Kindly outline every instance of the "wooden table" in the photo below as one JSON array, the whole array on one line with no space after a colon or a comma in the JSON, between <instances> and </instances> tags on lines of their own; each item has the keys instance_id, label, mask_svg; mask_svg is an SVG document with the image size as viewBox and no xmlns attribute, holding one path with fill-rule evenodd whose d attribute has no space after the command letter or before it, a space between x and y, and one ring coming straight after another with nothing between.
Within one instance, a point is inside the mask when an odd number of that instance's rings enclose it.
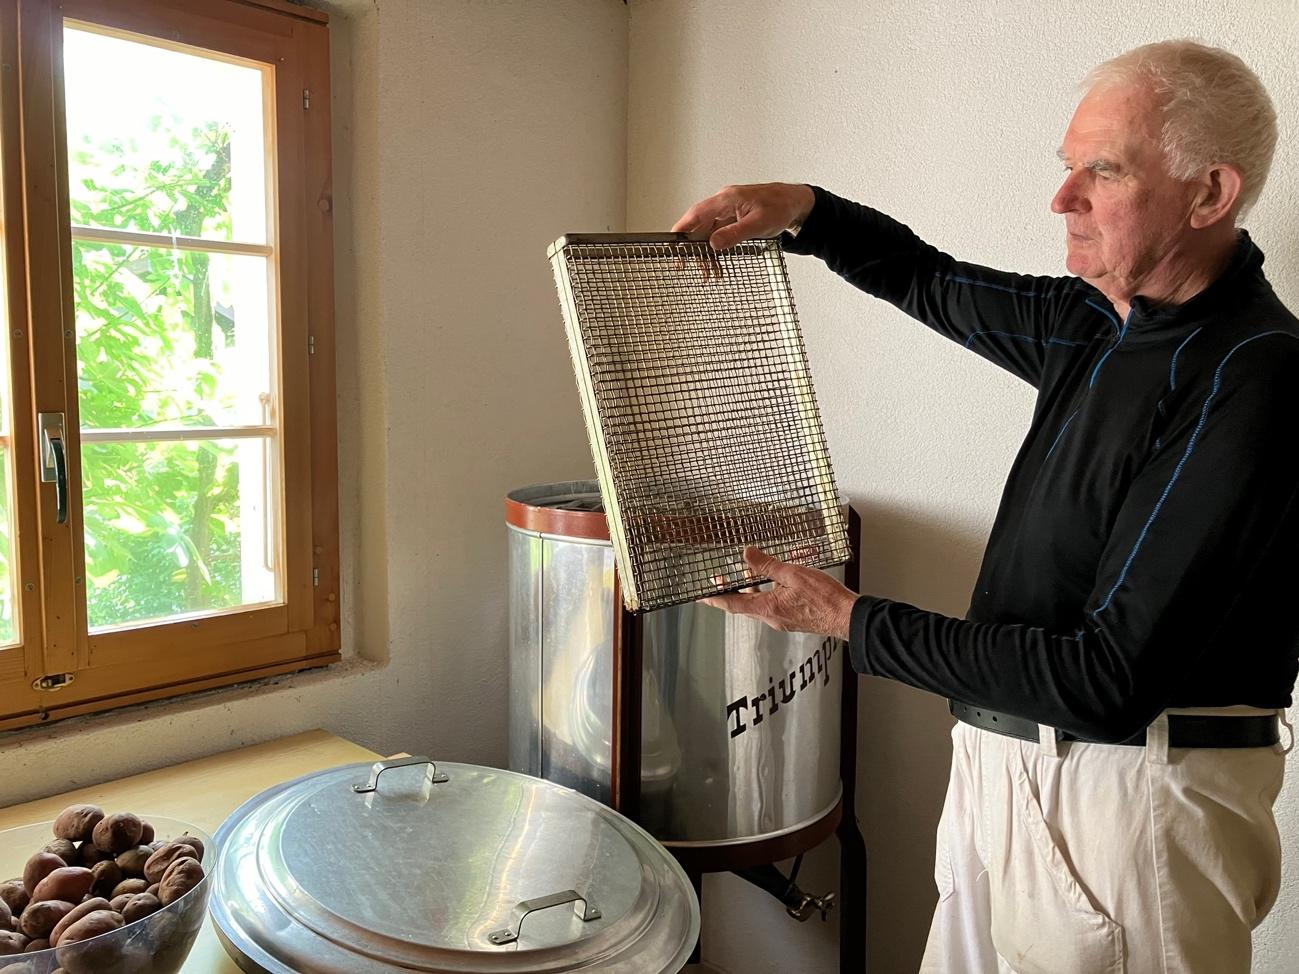
<instances>
[{"instance_id":1,"label":"wooden table","mask_svg":"<svg viewBox=\"0 0 1299 974\"><path fill-rule=\"evenodd\" d=\"M235 750L0 810L0 830L53 819L67 804L92 803L110 809L150 812L187 821L213 835L226 817L245 800L268 787L310 772L344 764L378 760L380 755L319 729L267 743ZM182 970L182 974L241 974L216 937L209 915Z\"/></svg>"}]
</instances>

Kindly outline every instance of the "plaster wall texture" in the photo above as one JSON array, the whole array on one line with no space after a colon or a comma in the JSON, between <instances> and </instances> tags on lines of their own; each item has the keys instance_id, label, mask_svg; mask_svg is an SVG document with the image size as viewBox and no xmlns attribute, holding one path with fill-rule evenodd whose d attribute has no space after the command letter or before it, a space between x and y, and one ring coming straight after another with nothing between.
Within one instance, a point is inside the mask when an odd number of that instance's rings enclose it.
<instances>
[{"instance_id":1,"label":"plaster wall texture","mask_svg":"<svg viewBox=\"0 0 1299 974\"><path fill-rule=\"evenodd\" d=\"M504 763L506 726L503 492L528 483L585 476L591 468L544 248L566 230L665 229L690 202L731 181L809 180L886 209L960 257L1030 272L1062 272L1061 227L1045 208L1059 174L1053 154L1073 106L1073 83L1095 61L1149 39L1192 34L1238 51L1270 85L1284 128L1271 183L1247 224L1267 253L1270 278L1292 307L1299 307L1299 239L1285 213L1299 189L1299 70L1289 52L1299 19L1295 0L1217 5L1201 0L1142 8L1099 0L1082 13L1062 4L736 0L575 0L333 0L333 90L345 664L332 669L0 737L1 805L319 726L382 751L411 750L487 764ZM866 522L864 588L959 616L964 611L1004 476L1029 417L1030 390L801 259L791 269L838 478ZM934 897L930 857L950 752L944 704L896 684L864 682L859 803L871 854L871 968L881 972L914 971ZM710 877L705 888L705 957L721 968L753 974L836 971L836 923L795 925L770 898L729 877ZM1299 950L1299 865L1291 862L1279 905L1259 932L1256 972L1286 974ZM815 893L837 886L833 843L811 853L800 882ZM1299 851L1299 785L1288 784L1277 810L1292 862ZM149 740L147 755L123 740Z\"/></svg>"},{"instance_id":2,"label":"plaster wall texture","mask_svg":"<svg viewBox=\"0 0 1299 974\"><path fill-rule=\"evenodd\" d=\"M344 663L334 668L0 736L1 806L316 727L324 728L385 753L403 750L495 766L506 761L506 606L504 495L517 486L584 475L591 465L545 246L567 229L618 229L625 218L626 7L612 0L567 0L563 4L341 0L331 4L333 94Z\"/></svg>"},{"instance_id":3,"label":"plaster wall texture","mask_svg":"<svg viewBox=\"0 0 1299 974\"><path fill-rule=\"evenodd\" d=\"M1029 273L1063 273L1063 227L1047 206L1062 174L1054 155L1076 101L1075 86L1090 65L1156 38L1191 36L1237 51L1267 83L1281 118L1282 136L1267 191L1245 224L1266 253L1269 277L1290 308L1299 308L1299 240L1292 215L1299 188L1299 71L1293 55L1299 12L1295 2L1133 4L1102 0L1085 5L1005 0L974 4L905 0L806 0L797 4L768 0L631 0L628 230L668 227L689 204L728 183L780 180L812 182L883 209L960 258ZM1031 413L1031 389L881 303L850 289L812 258L790 258L793 284L839 484L864 517L864 589L954 615L963 615L1001 488ZM934 900L931 855L950 757L949 718L942 701L899 686L868 679L862 683L859 808L871 856L869 926L871 970L897 974L916 970ZM775 906L730 877L718 877L705 888L705 956L728 969L752 974L836 971L832 926L789 924ZM1299 953L1299 784L1289 782L1277 807L1289 858L1281 900L1256 936L1258 973L1287 974ZM833 856L821 855L803 871L808 889L834 886ZM730 900L722 916L708 910L708 898Z\"/></svg>"}]
</instances>

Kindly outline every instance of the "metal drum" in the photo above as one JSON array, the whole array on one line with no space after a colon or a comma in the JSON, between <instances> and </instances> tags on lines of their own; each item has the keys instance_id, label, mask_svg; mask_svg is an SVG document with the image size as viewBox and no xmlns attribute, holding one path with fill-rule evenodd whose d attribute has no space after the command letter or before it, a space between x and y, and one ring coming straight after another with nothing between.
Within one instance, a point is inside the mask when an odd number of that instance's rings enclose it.
<instances>
[{"instance_id":1,"label":"metal drum","mask_svg":"<svg viewBox=\"0 0 1299 974\"><path fill-rule=\"evenodd\" d=\"M843 668L841 642L811 635L778 633L755 621L691 602L645 614L643 644L640 824L668 846L737 844L778 837L815 823L833 811L840 797L840 732ZM511 493L507 500L510 567L510 768L554 781L608 803L611 791L615 626L618 615L613 554L596 483L583 481L529 487Z\"/></svg>"}]
</instances>

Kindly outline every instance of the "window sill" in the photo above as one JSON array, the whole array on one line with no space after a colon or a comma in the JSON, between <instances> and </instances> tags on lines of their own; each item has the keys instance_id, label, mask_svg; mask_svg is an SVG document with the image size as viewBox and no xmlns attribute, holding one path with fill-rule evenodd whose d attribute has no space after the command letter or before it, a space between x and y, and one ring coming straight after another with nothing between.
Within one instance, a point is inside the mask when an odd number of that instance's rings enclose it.
<instances>
[{"instance_id":1,"label":"window sill","mask_svg":"<svg viewBox=\"0 0 1299 974\"><path fill-rule=\"evenodd\" d=\"M217 708L229 708L255 697L324 687L337 682L361 678L385 669L388 661L378 662L348 655L341 661L330 665L286 674L267 676L216 688L199 690L164 699L126 705L112 710L69 717L51 723L28 726L0 732L0 752L13 748L55 746L71 739L117 731L145 722L191 720Z\"/></svg>"}]
</instances>

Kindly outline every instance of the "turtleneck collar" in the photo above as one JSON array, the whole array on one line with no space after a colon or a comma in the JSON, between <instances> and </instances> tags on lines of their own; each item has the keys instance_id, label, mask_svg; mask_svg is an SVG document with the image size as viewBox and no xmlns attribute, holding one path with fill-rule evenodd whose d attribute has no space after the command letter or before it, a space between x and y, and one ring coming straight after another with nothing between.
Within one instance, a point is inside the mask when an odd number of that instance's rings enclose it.
<instances>
[{"instance_id":1,"label":"turtleneck collar","mask_svg":"<svg viewBox=\"0 0 1299 974\"><path fill-rule=\"evenodd\" d=\"M1235 248L1225 268L1211 284L1188 300L1180 304L1155 304L1142 295L1134 296L1130 303L1130 313L1126 324L1129 337L1143 336L1157 338L1182 331L1190 323L1200 324L1227 300L1238 305L1243 291L1249 284L1264 281L1261 270L1264 260L1263 254L1244 229L1238 230Z\"/></svg>"}]
</instances>

